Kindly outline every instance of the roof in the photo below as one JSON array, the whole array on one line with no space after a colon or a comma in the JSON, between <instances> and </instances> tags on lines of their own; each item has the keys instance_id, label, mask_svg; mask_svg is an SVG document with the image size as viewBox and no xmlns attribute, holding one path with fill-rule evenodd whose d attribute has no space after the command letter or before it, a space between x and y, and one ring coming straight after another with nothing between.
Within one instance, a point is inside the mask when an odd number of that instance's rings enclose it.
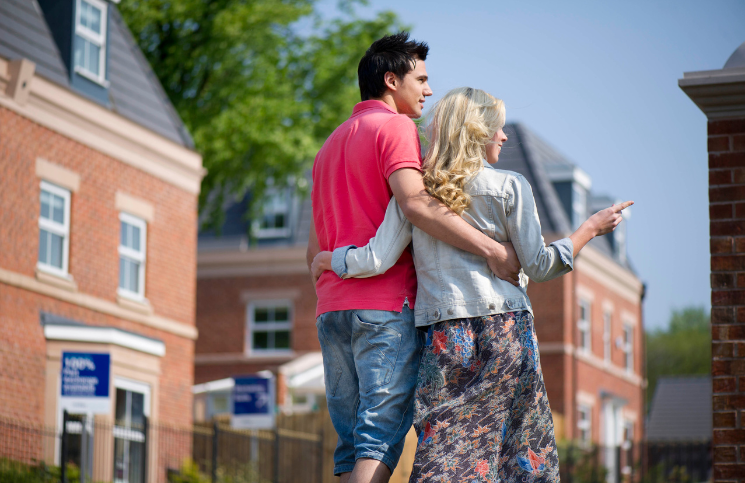
<instances>
[{"instance_id":1,"label":"roof","mask_svg":"<svg viewBox=\"0 0 745 483\"><path fill-rule=\"evenodd\" d=\"M499 169L514 171L523 175L531 185L541 223L542 231L546 233L569 234L571 230L571 223L546 172L546 164L572 164L545 142L522 124L515 123L505 126L504 131L508 138L501 151L499 161L495 167Z\"/></svg>"},{"instance_id":2,"label":"roof","mask_svg":"<svg viewBox=\"0 0 745 483\"><path fill-rule=\"evenodd\" d=\"M688 376L680 377L660 378L657 383L646 428L648 441L706 441L712 438L712 384L710 376Z\"/></svg>"},{"instance_id":3,"label":"roof","mask_svg":"<svg viewBox=\"0 0 745 483\"><path fill-rule=\"evenodd\" d=\"M107 2L111 13L109 28L108 49L109 104L104 106L130 120L168 139L188 148L194 148L192 139L166 95L147 61L134 40L114 4ZM59 50L54 40L42 10L36 0L1 0L0 5L0 56L10 60L24 58L36 63L36 74L54 83L72 90L69 74Z\"/></svg>"},{"instance_id":4,"label":"roof","mask_svg":"<svg viewBox=\"0 0 745 483\"><path fill-rule=\"evenodd\" d=\"M527 181L531 184L544 236L549 235L568 236L572 232L570 219L562 204L547 171L561 167L576 168L576 164L572 162L527 127L519 123L513 123L505 126L504 130L508 138L501 151L497 169L515 171L526 177ZM250 222L244 218L248 201L247 196L245 199L228 205L225 211L226 217L221 236L217 237L210 231L199 233L199 251L215 249L248 248L248 233ZM292 218L291 236L286 238L259 241L258 248L268 247L295 246L307 243L312 214L310 198L296 200L297 206L296 217ZM613 255L613 249L607 235L591 240L590 245L628 269L633 270L627 259L619 259ZM612 198L592 194L587 198L590 207L599 203L605 203Z\"/></svg>"}]
</instances>

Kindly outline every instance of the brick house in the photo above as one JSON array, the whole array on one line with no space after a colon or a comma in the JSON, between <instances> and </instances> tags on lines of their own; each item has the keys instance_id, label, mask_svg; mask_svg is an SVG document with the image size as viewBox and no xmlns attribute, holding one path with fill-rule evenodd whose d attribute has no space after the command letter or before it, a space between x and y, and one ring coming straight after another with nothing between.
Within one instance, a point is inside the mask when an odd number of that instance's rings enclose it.
<instances>
[{"instance_id":1,"label":"brick house","mask_svg":"<svg viewBox=\"0 0 745 483\"><path fill-rule=\"evenodd\" d=\"M0 2L0 181L0 332L0 418L61 429L61 409L59 391L62 352L110 353L111 360L111 414L102 417L121 425L147 417L154 423L184 426L191 425L194 342L197 336L195 321L197 202L204 169L190 137L113 4L102 0L12 0ZM107 455L108 463L94 469L93 480L111 480L113 470L118 481L141 481L129 459L142 447L119 432L112 442L126 456ZM59 445L55 443L31 457L59 465ZM151 477L158 468L154 444L149 451Z\"/></svg>"},{"instance_id":2,"label":"brick house","mask_svg":"<svg viewBox=\"0 0 745 483\"><path fill-rule=\"evenodd\" d=\"M708 71L686 72L678 85L704 113L708 120L709 214L710 221L712 354L713 468L714 481L732 483L745 481L745 357L745 274L743 270L745 258L745 167L745 42L732 54L722 69Z\"/></svg>"},{"instance_id":3,"label":"brick house","mask_svg":"<svg viewBox=\"0 0 745 483\"><path fill-rule=\"evenodd\" d=\"M311 215L310 203L287 192L275 192L261 219L253 221L258 244L249 247L247 236L250 222L243 220L244 201L228 208L221 238L205 232L199 237L197 281L197 325L200 330L195 359L195 381L201 383L268 369L280 375L279 404L292 409L294 394L301 394L301 403L307 400L299 385L314 380L322 384L318 376L320 361L311 355L319 351L314 318L316 299L304 259ZM613 234L593 240L582 252L572 273L548 283L531 283L528 290L535 310L537 331L548 393L559 439L575 439L615 446L625 439L640 440L643 434L643 337L642 302L645 289L626 258L626 223ZM524 174L532 186L547 242L569 234L591 213L617 200L591 194L591 178L521 124L506 127L509 139L501 153L499 167ZM299 372L294 360L310 361Z\"/></svg>"}]
</instances>

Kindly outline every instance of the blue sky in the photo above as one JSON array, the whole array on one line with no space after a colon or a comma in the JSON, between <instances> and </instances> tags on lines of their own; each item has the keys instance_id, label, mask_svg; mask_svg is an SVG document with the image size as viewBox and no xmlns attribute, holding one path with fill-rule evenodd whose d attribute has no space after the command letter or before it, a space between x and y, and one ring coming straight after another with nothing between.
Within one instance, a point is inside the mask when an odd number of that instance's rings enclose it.
<instances>
[{"instance_id":1,"label":"blue sky","mask_svg":"<svg viewBox=\"0 0 745 483\"><path fill-rule=\"evenodd\" d=\"M628 224L629 258L646 286L645 324L648 329L666 327L672 309L695 305L710 306L709 272L706 117L676 85L683 72L721 68L731 54L745 39L745 4L742 0L601 2L597 1L440 1L375 0L359 11L367 17L380 10L394 10L417 39L428 41L431 51L426 63L434 95L430 104L451 88L466 85L481 88L506 101L508 121L522 122L588 173L592 177L593 191L635 201ZM321 7L329 13L335 2L328 0Z\"/></svg>"}]
</instances>

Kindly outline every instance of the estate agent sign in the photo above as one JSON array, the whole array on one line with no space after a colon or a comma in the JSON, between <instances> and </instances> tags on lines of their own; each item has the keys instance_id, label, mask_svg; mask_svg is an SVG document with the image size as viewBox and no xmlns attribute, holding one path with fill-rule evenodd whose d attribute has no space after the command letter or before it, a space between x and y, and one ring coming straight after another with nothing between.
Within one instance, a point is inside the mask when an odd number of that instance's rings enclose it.
<instances>
[{"instance_id":1,"label":"estate agent sign","mask_svg":"<svg viewBox=\"0 0 745 483\"><path fill-rule=\"evenodd\" d=\"M60 397L61 407L71 413L78 414L111 414L110 388L110 353L89 353L63 352L62 357Z\"/></svg>"},{"instance_id":2,"label":"estate agent sign","mask_svg":"<svg viewBox=\"0 0 745 483\"><path fill-rule=\"evenodd\" d=\"M259 375L249 375L234 378L235 383L232 394L232 410L231 426L236 429L272 429L275 424L275 382L274 377L263 377Z\"/></svg>"}]
</instances>

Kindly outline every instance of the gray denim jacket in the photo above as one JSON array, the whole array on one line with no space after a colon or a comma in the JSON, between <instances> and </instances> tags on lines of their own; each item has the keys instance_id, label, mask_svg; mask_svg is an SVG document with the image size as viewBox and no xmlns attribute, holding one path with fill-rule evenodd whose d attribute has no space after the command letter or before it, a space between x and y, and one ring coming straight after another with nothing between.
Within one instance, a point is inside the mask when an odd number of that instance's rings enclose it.
<instances>
[{"instance_id":1,"label":"gray denim jacket","mask_svg":"<svg viewBox=\"0 0 745 483\"><path fill-rule=\"evenodd\" d=\"M485 168L466 184L465 189L472 201L462 217L473 226L497 241L512 242L522 267L517 287L494 276L484 258L459 249L433 238L407 221L393 197L390 202L383 222L365 247L346 246L335 249L331 260L333 269L341 278L365 278L383 273L393 265L407 246L412 243L418 286L415 313L416 326L426 326L444 320L482 316L522 310L533 311L527 293L528 278L538 281L547 281L573 270L573 242L568 238L558 240L546 248L531 187L523 176L515 172Z\"/></svg>"}]
</instances>

